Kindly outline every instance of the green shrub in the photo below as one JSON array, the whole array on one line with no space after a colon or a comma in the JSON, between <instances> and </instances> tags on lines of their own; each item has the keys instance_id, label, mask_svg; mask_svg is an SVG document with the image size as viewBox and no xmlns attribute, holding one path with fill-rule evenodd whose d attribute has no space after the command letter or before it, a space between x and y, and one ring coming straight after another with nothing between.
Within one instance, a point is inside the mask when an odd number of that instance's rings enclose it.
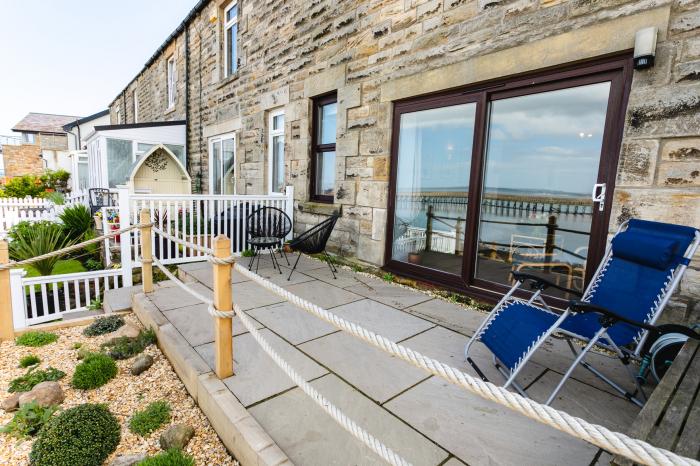
<instances>
[{"instance_id":1,"label":"green shrub","mask_svg":"<svg viewBox=\"0 0 700 466\"><path fill-rule=\"evenodd\" d=\"M79 342L77 342L73 344L72 347L74 350L77 350L81 348L83 344Z\"/></svg>"},{"instance_id":2,"label":"green shrub","mask_svg":"<svg viewBox=\"0 0 700 466\"><path fill-rule=\"evenodd\" d=\"M3 189L3 197L12 197L23 198L27 196L36 197L43 197L45 194L45 187L38 177L31 175L23 175L25 176L15 177L6 182Z\"/></svg>"},{"instance_id":3,"label":"green shrub","mask_svg":"<svg viewBox=\"0 0 700 466\"><path fill-rule=\"evenodd\" d=\"M45 189L53 191L58 190L65 190L67 187L68 181L70 177L70 173L62 169L56 170L46 170L39 178Z\"/></svg>"},{"instance_id":4,"label":"green shrub","mask_svg":"<svg viewBox=\"0 0 700 466\"><path fill-rule=\"evenodd\" d=\"M128 337L126 336L115 338L101 345L101 349L114 359L119 360L131 358L133 356L140 353L148 346L156 342L155 332L150 329L145 330L141 330L137 337Z\"/></svg>"},{"instance_id":5,"label":"green shrub","mask_svg":"<svg viewBox=\"0 0 700 466\"><path fill-rule=\"evenodd\" d=\"M72 244L71 240L65 233L62 225L57 223L45 222L38 222L29 226L25 226L15 232L13 240L9 244L9 250L11 258L18 261L28 259L61 249ZM40 275L50 275L61 256L59 255L33 263L32 267L38 271Z\"/></svg>"},{"instance_id":6,"label":"green shrub","mask_svg":"<svg viewBox=\"0 0 700 466\"><path fill-rule=\"evenodd\" d=\"M52 192L47 195L46 194L46 199L52 202L56 205L64 205L65 203L65 198L63 194L58 192Z\"/></svg>"},{"instance_id":7,"label":"green shrub","mask_svg":"<svg viewBox=\"0 0 700 466\"><path fill-rule=\"evenodd\" d=\"M116 314L104 317L100 317L96 319L88 326L84 329L83 334L90 337L101 335L115 331L125 324L124 318Z\"/></svg>"},{"instance_id":8,"label":"green shrub","mask_svg":"<svg viewBox=\"0 0 700 466\"><path fill-rule=\"evenodd\" d=\"M66 375L63 371L50 367L45 370L36 370L36 365L28 370L26 374L10 381L8 392L26 392L31 390L36 385L45 381L56 381L61 379Z\"/></svg>"},{"instance_id":9,"label":"green shrub","mask_svg":"<svg viewBox=\"0 0 700 466\"><path fill-rule=\"evenodd\" d=\"M194 466L196 461L190 456L185 454L181 451L177 449L171 449L148 458L136 464L139 466Z\"/></svg>"},{"instance_id":10,"label":"green shrub","mask_svg":"<svg viewBox=\"0 0 700 466\"><path fill-rule=\"evenodd\" d=\"M41 429L30 453L30 461L33 466L100 466L116 448L120 440L120 426L115 416L111 414L105 405L83 404L62 412L50 419L48 423Z\"/></svg>"},{"instance_id":11,"label":"green shrub","mask_svg":"<svg viewBox=\"0 0 700 466\"><path fill-rule=\"evenodd\" d=\"M242 257L251 257L254 255L254 251L250 249L246 249L241 253Z\"/></svg>"},{"instance_id":12,"label":"green shrub","mask_svg":"<svg viewBox=\"0 0 700 466\"><path fill-rule=\"evenodd\" d=\"M156 430L165 423L169 422L171 417L170 412L170 404L166 401L156 401L148 405L144 410L136 412L129 421L128 427L130 431L141 436L145 436Z\"/></svg>"},{"instance_id":13,"label":"green shrub","mask_svg":"<svg viewBox=\"0 0 700 466\"><path fill-rule=\"evenodd\" d=\"M36 365L40 363L40 358L37 356L32 354L28 354L20 358L19 365L20 368L27 368L27 367Z\"/></svg>"},{"instance_id":14,"label":"green shrub","mask_svg":"<svg viewBox=\"0 0 700 466\"><path fill-rule=\"evenodd\" d=\"M51 417L58 408L56 406L42 407L36 401L32 401L21 406L9 423L0 428L0 432L9 434L9 435L20 439L24 439L37 433L42 427Z\"/></svg>"},{"instance_id":15,"label":"green shrub","mask_svg":"<svg viewBox=\"0 0 700 466\"><path fill-rule=\"evenodd\" d=\"M93 258L88 258L85 262L85 268L91 271L96 271L103 270L104 266L101 261Z\"/></svg>"},{"instance_id":16,"label":"green shrub","mask_svg":"<svg viewBox=\"0 0 700 466\"><path fill-rule=\"evenodd\" d=\"M48 344L52 343L58 340L58 335L53 333L37 331L29 331L17 337L15 341L16 344L22 346L37 347L44 346Z\"/></svg>"},{"instance_id":17,"label":"green shrub","mask_svg":"<svg viewBox=\"0 0 700 466\"><path fill-rule=\"evenodd\" d=\"M63 227L66 234L70 239L77 242L82 239L86 232L90 231L92 228L92 223L93 219L91 214L89 208L81 204L77 204L66 208L59 214L59 217L63 223Z\"/></svg>"},{"instance_id":18,"label":"green shrub","mask_svg":"<svg viewBox=\"0 0 700 466\"><path fill-rule=\"evenodd\" d=\"M116 376L118 369L116 364L112 358L100 353L94 353L86 356L80 364L76 368L71 383L74 388L86 390L101 387Z\"/></svg>"}]
</instances>

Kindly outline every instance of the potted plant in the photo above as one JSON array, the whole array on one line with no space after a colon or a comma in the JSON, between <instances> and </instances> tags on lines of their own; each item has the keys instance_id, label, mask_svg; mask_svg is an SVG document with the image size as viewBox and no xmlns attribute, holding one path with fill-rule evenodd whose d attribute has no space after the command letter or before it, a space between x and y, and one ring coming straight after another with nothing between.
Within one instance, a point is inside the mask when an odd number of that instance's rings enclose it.
<instances>
[{"instance_id":1,"label":"potted plant","mask_svg":"<svg viewBox=\"0 0 700 466\"><path fill-rule=\"evenodd\" d=\"M421 260L421 257L419 252L415 251L408 253L408 262L412 264L420 264Z\"/></svg>"}]
</instances>

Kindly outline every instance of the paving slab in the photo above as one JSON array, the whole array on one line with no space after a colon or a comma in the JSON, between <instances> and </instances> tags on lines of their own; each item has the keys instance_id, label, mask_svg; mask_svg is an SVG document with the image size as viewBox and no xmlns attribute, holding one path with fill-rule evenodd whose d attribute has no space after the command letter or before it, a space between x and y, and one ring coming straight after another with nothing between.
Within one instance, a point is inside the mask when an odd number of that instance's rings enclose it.
<instances>
[{"instance_id":1,"label":"paving slab","mask_svg":"<svg viewBox=\"0 0 700 466\"><path fill-rule=\"evenodd\" d=\"M552 428L527 418L506 408L472 394L441 379L433 377L407 391L384 405L403 420L467 464L550 465L588 465L596 455L598 448Z\"/></svg>"},{"instance_id":2,"label":"paving slab","mask_svg":"<svg viewBox=\"0 0 700 466\"><path fill-rule=\"evenodd\" d=\"M234 376L224 379L224 383L234 394L244 406L248 406L296 386L262 349L249 333L233 337L234 365ZM329 372L266 328L260 332L271 345L307 382ZM214 343L210 343L194 348L210 366L214 370Z\"/></svg>"},{"instance_id":3,"label":"paving slab","mask_svg":"<svg viewBox=\"0 0 700 466\"><path fill-rule=\"evenodd\" d=\"M555 408L594 423L599 424L619 432L627 432L640 409L624 398L612 395L575 380L568 380L553 402L551 406ZM549 371L528 388L528 393L531 398L540 402L544 403L561 378L561 374Z\"/></svg>"},{"instance_id":4,"label":"paving slab","mask_svg":"<svg viewBox=\"0 0 700 466\"><path fill-rule=\"evenodd\" d=\"M289 274L289 270L281 267L282 273L273 267L264 267L266 268L260 268L257 272L253 268L253 272L255 272L269 281L283 287L300 283L315 281L314 278L300 272L296 272L292 275L291 279L287 280Z\"/></svg>"},{"instance_id":5,"label":"paving slab","mask_svg":"<svg viewBox=\"0 0 700 466\"><path fill-rule=\"evenodd\" d=\"M464 463L453 457L443 464L443 466L466 466L465 463Z\"/></svg>"},{"instance_id":6,"label":"paving slab","mask_svg":"<svg viewBox=\"0 0 700 466\"><path fill-rule=\"evenodd\" d=\"M385 282L378 279L374 279L367 277L361 277L359 280L363 283L345 288L347 290L398 309L403 309L431 299L428 295L390 283Z\"/></svg>"},{"instance_id":7,"label":"paving slab","mask_svg":"<svg viewBox=\"0 0 700 466\"><path fill-rule=\"evenodd\" d=\"M284 287L289 291L323 308L328 309L355 301L361 300L362 296L328 284L320 281L312 281Z\"/></svg>"},{"instance_id":8,"label":"paving slab","mask_svg":"<svg viewBox=\"0 0 700 466\"><path fill-rule=\"evenodd\" d=\"M316 466L337 465L384 465L383 460L343 429L307 396L297 388L250 408L251 413L295 464ZM449 454L443 450L337 377L329 374L312 382L312 386L361 426L414 465L439 465Z\"/></svg>"},{"instance_id":9,"label":"paving slab","mask_svg":"<svg viewBox=\"0 0 700 466\"><path fill-rule=\"evenodd\" d=\"M206 304L196 304L193 305L174 309L162 312L166 317L180 332L192 346L197 346L214 341L214 318L210 315ZM239 317L235 316L233 320L233 332L234 336L248 332L242 324ZM255 322L257 329L264 327L260 323Z\"/></svg>"},{"instance_id":10,"label":"paving slab","mask_svg":"<svg viewBox=\"0 0 700 466\"><path fill-rule=\"evenodd\" d=\"M326 262L310 257L306 255L302 255L297 265L296 269L294 273L298 271L304 272L325 267L330 274L330 270ZM283 262L283 268L287 268L287 270L291 270L292 267L297 259L297 254L287 254L288 258L291 265L287 266L286 262Z\"/></svg>"},{"instance_id":11,"label":"paving slab","mask_svg":"<svg viewBox=\"0 0 700 466\"><path fill-rule=\"evenodd\" d=\"M201 301L188 292L177 286L173 287L162 287L155 288L153 292L147 294L152 301L161 311L165 311L176 308L189 306L200 303ZM212 290L199 283L187 284L188 287L208 298L212 298Z\"/></svg>"},{"instance_id":12,"label":"paving slab","mask_svg":"<svg viewBox=\"0 0 700 466\"><path fill-rule=\"evenodd\" d=\"M365 343L350 335L341 332L332 334L300 345L299 348L377 402L382 403L424 379L429 375L425 372L411 365Z\"/></svg>"},{"instance_id":13,"label":"paving slab","mask_svg":"<svg viewBox=\"0 0 700 466\"><path fill-rule=\"evenodd\" d=\"M476 329L488 315L479 311L455 304L439 299L431 299L419 304L406 308L405 311L433 322L442 326L464 334L469 336L473 335Z\"/></svg>"},{"instance_id":14,"label":"paving slab","mask_svg":"<svg viewBox=\"0 0 700 466\"><path fill-rule=\"evenodd\" d=\"M342 288L362 284L363 282L359 280L359 274L343 269L339 269L336 273L336 278L334 279L330 270L326 267L325 269L321 268L303 272L308 276L312 277L316 279Z\"/></svg>"},{"instance_id":15,"label":"paving slab","mask_svg":"<svg viewBox=\"0 0 700 466\"><path fill-rule=\"evenodd\" d=\"M211 264L204 259L202 261L179 264L178 267L188 273L195 270L200 270L208 268L211 268Z\"/></svg>"},{"instance_id":16,"label":"paving slab","mask_svg":"<svg viewBox=\"0 0 700 466\"><path fill-rule=\"evenodd\" d=\"M282 298L252 281L243 282L232 284L232 294L233 302L239 305L242 310L248 310L273 304L284 302L285 298Z\"/></svg>"},{"instance_id":17,"label":"paving slab","mask_svg":"<svg viewBox=\"0 0 700 466\"><path fill-rule=\"evenodd\" d=\"M247 313L294 345L295 345L338 331L335 327L316 317L304 311L291 303L286 302L264 307L253 309Z\"/></svg>"},{"instance_id":18,"label":"paving slab","mask_svg":"<svg viewBox=\"0 0 700 466\"><path fill-rule=\"evenodd\" d=\"M361 300L333 308L332 312L347 320L362 326L396 342L410 337L431 328L434 324L425 320L418 318L381 303L367 299Z\"/></svg>"},{"instance_id":19,"label":"paving slab","mask_svg":"<svg viewBox=\"0 0 700 466\"><path fill-rule=\"evenodd\" d=\"M477 377L478 375L471 365L466 362L464 354L464 348L469 338L459 333L440 327L436 327L404 341L401 344L416 351ZM476 343L470 354L473 360L492 383L502 385L505 381L504 377L495 367L492 361L492 354L482 343ZM536 363L532 363L525 366L519 375L517 380L524 388L539 376L545 372L545 368Z\"/></svg>"},{"instance_id":20,"label":"paving slab","mask_svg":"<svg viewBox=\"0 0 700 466\"><path fill-rule=\"evenodd\" d=\"M105 313L110 313L128 311L132 309L132 295L142 291L142 285L137 285L128 287L113 289L105 291L103 298L103 306Z\"/></svg>"}]
</instances>

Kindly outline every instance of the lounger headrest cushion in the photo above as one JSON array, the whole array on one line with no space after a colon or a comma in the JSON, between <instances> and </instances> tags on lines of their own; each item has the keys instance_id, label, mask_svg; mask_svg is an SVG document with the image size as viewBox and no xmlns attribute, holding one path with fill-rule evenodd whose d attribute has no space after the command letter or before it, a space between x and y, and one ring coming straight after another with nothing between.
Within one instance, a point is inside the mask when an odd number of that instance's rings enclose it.
<instances>
[{"instance_id":1,"label":"lounger headrest cushion","mask_svg":"<svg viewBox=\"0 0 700 466\"><path fill-rule=\"evenodd\" d=\"M659 269L664 269L668 268L673 260L677 258L679 244L678 241L656 237L631 231L627 231L617 234L612 242L613 257L619 258L642 265Z\"/></svg>"}]
</instances>

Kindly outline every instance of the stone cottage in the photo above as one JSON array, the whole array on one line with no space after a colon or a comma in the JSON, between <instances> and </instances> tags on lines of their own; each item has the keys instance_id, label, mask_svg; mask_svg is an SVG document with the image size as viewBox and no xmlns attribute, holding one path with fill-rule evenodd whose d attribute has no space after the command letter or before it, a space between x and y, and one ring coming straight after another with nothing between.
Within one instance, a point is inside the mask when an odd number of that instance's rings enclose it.
<instances>
[{"instance_id":1,"label":"stone cottage","mask_svg":"<svg viewBox=\"0 0 700 466\"><path fill-rule=\"evenodd\" d=\"M212 0L200 2L110 105L111 124L187 120L187 166L195 192L218 194L261 194L295 186L295 231L302 231L336 210L342 214L331 240L333 250L399 273L490 300L509 287L509 271L525 267L552 275L563 285L582 288L602 256L607 236L629 217L699 226L700 214L700 2L689 0L356 0ZM680 312L700 311L700 262L693 262L674 306ZM653 67L634 66L635 35L642 30L656 39Z\"/></svg>"}]
</instances>

